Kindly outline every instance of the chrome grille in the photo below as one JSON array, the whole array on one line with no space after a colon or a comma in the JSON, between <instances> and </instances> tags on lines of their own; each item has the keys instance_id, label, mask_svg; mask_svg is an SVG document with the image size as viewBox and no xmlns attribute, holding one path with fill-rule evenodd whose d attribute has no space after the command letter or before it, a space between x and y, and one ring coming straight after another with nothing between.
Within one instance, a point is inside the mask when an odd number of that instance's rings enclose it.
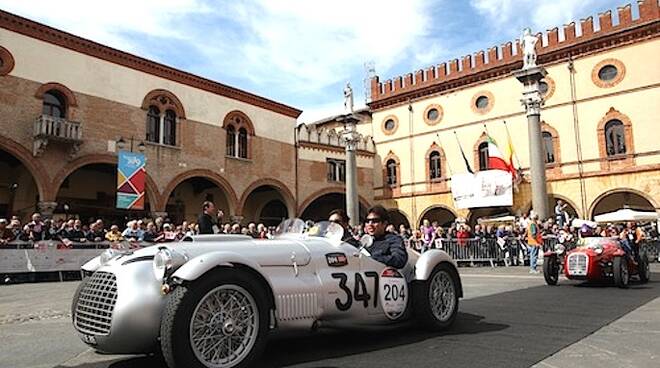
<instances>
[{"instance_id":1,"label":"chrome grille","mask_svg":"<svg viewBox=\"0 0 660 368\"><path fill-rule=\"evenodd\" d=\"M117 287L116 278L114 274L106 272L95 272L86 282L85 286L80 291L76 305L74 319L76 328L81 332L96 335L105 335L109 334L114 309L117 296Z\"/></svg>"},{"instance_id":2,"label":"chrome grille","mask_svg":"<svg viewBox=\"0 0 660 368\"><path fill-rule=\"evenodd\" d=\"M568 273L573 276L586 276L588 269L588 258L586 254L582 253L574 253L568 256Z\"/></svg>"}]
</instances>

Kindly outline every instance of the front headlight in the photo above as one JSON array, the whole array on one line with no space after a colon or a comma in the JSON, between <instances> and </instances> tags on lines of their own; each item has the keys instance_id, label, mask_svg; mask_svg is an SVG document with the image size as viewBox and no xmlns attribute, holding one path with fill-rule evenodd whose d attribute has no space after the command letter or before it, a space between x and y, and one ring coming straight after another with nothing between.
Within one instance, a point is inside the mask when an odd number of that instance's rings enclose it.
<instances>
[{"instance_id":1,"label":"front headlight","mask_svg":"<svg viewBox=\"0 0 660 368\"><path fill-rule=\"evenodd\" d=\"M596 247L595 249L594 247L594 252L599 255L603 253L603 248L601 247Z\"/></svg>"},{"instance_id":2,"label":"front headlight","mask_svg":"<svg viewBox=\"0 0 660 368\"><path fill-rule=\"evenodd\" d=\"M110 248L104 251L100 256L100 265L104 265L108 263L111 260L120 254L120 252L114 249Z\"/></svg>"},{"instance_id":3,"label":"front headlight","mask_svg":"<svg viewBox=\"0 0 660 368\"><path fill-rule=\"evenodd\" d=\"M183 254L177 252L171 249L163 247L155 254L152 266L154 275L157 280L163 280L167 274L172 272L182 265L188 261L187 257Z\"/></svg>"}]
</instances>

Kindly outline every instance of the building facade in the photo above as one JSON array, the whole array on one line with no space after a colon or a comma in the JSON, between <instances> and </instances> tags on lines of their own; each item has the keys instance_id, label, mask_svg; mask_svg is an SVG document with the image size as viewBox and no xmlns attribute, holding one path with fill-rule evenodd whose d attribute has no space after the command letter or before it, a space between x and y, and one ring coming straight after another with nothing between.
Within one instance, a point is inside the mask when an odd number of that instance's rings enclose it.
<instances>
[{"instance_id":1,"label":"building facade","mask_svg":"<svg viewBox=\"0 0 660 368\"><path fill-rule=\"evenodd\" d=\"M519 214L531 208L527 119L521 103L522 86L511 74L522 67L520 45L515 41L385 81L375 77L371 82L372 135L376 146L374 181L374 199L392 210L401 222L417 225L425 218L448 224L459 216L473 222L479 217L504 213ZM598 15L596 23L592 17L538 35L538 64L547 68L548 74L542 84L545 100L541 115L546 161L547 187L552 206L558 198L568 203L573 214L585 218L620 208L625 205L644 210L660 210L660 142L656 133L660 104L660 13L657 0L638 1L634 13L631 4L617 9L615 20L611 11ZM514 162L523 170L525 178L514 194L513 207L458 210L454 208L451 192L451 174L467 172L460 150L459 141L474 171L487 169L487 133L497 141L502 151L510 135L516 154Z\"/></svg>"},{"instance_id":2,"label":"building facade","mask_svg":"<svg viewBox=\"0 0 660 368\"><path fill-rule=\"evenodd\" d=\"M274 101L84 39L0 10L0 217L15 215L26 219L34 210L50 215L78 216L82 219L103 218L119 223L126 219L144 216L167 216L176 222L196 219L203 201L212 200L226 215L225 221L257 221L273 224L283 218L296 216L323 203L336 203L344 191L339 180L330 180L326 173L327 157L340 155L341 144L322 135L299 146L297 142L296 119L302 111ZM128 211L115 209L117 151L121 149L143 151L146 156L146 202L144 211ZM372 162L362 163L361 188L365 207L373 199ZM365 150L363 160L372 160L373 148L371 155Z\"/></svg>"}]
</instances>

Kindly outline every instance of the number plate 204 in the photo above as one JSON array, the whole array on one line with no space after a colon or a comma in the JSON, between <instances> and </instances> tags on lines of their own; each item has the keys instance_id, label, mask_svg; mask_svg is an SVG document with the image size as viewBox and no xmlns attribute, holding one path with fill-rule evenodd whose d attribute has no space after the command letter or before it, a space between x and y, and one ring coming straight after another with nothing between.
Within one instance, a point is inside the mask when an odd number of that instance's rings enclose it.
<instances>
[{"instance_id":1,"label":"number plate 204","mask_svg":"<svg viewBox=\"0 0 660 368\"><path fill-rule=\"evenodd\" d=\"M381 288L380 293L381 303L383 310L388 318L395 320L402 316L406 308L408 300L408 286L404 277L395 269L391 268L387 268L381 272L380 286Z\"/></svg>"}]
</instances>

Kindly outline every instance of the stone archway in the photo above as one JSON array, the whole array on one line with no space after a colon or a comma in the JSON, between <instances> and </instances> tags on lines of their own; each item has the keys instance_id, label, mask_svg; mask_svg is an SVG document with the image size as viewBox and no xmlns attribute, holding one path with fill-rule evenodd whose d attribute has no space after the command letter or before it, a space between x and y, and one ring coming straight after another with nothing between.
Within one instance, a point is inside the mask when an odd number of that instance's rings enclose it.
<instances>
[{"instance_id":1,"label":"stone archway","mask_svg":"<svg viewBox=\"0 0 660 368\"><path fill-rule=\"evenodd\" d=\"M316 221L327 220L330 212L335 209L342 209L346 210L346 200L345 193L342 188L332 189L334 188L327 188L311 195L303 202L299 208L299 217L305 220L311 220ZM366 215L366 211L369 206L368 202L363 198L359 196L359 209L360 219L363 219Z\"/></svg>"},{"instance_id":2,"label":"stone archway","mask_svg":"<svg viewBox=\"0 0 660 368\"><path fill-rule=\"evenodd\" d=\"M116 172L117 156L113 155L99 154L90 154L78 158L60 169L53 179L50 186L49 198L55 199L63 183L67 177L77 170L87 165L102 164L114 165ZM156 184L147 171L147 174L145 182L145 190L146 198L149 202L152 210L156 210L161 202L160 193Z\"/></svg>"},{"instance_id":3,"label":"stone archway","mask_svg":"<svg viewBox=\"0 0 660 368\"><path fill-rule=\"evenodd\" d=\"M224 211L224 217L221 221L226 223L235 221L235 217L237 205L237 201L235 193L229 184L225 179L209 170L200 170L189 171L179 175L170 182L163 194L163 201L160 211L165 211L173 222L178 223L185 220L195 222L201 211L202 205L204 201L213 201L217 209Z\"/></svg>"},{"instance_id":4,"label":"stone archway","mask_svg":"<svg viewBox=\"0 0 660 368\"><path fill-rule=\"evenodd\" d=\"M244 223L250 222L263 223L268 226L273 226L278 224L284 219L291 217L295 207L293 203L293 197L281 183L276 186L269 184L264 184L271 180L257 181L246 190L241 200L241 213Z\"/></svg>"},{"instance_id":5,"label":"stone archway","mask_svg":"<svg viewBox=\"0 0 660 368\"><path fill-rule=\"evenodd\" d=\"M621 188L608 191L602 194L595 199L589 209L589 218L593 219L594 216L618 210L624 208L628 208L636 210L655 212L658 207L654 200L644 193L630 188Z\"/></svg>"},{"instance_id":6,"label":"stone archway","mask_svg":"<svg viewBox=\"0 0 660 368\"><path fill-rule=\"evenodd\" d=\"M456 212L452 209L448 207L441 205L434 205L427 208L420 214L418 224L418 229L422 224L424 219L428 219L431 223L437 221L440 227L448 227L455 221L458 216Z\"/></svg>"},{"instance_id":7,"label":"stone archway","mask_svg":"<svg viewBox=\"0 0 660 368\"><path fill-rule=\"evenodd\" d=\"M251 206L247 209L248 201L257 189L264 190L270 188L272 196L270 197L277 198L283 202L286 207L287 211L289 217L295 217L296 205L295 197L286 185L277 179L269 178L263 178L252 183L243 193L238 203L237 213L247 219L250 217L256 218L269 199L267 195L259 206ZM247 221L255 221L254 219Z\"/></svg>"},{"instance_id":8,"label":"stone archway","mask_svg":"<svg viewBox=\"0 0 660 368\"><path fill-rule=\"evenodd\" d=\"M21 219L27 219L34 212L38 209L38 204L40 196L37 180L30 170L19 158L7 151L0 149L0 218L8 219L12 216L17 216Z\"/></svg>"},{"instance_id":9,"label":"stone archway","mask_svg":"<svg viewBox=\"0 0 660 368\"><path fill-rule=\"evenodd\" d=\"M505 216L511 214L511 207L483 207L479 208L471 208L466 220L470 226L474 227L475 224L477 224L480 218L484 218L498 216Z\"/></svg>"},{"instance_id":10,"label":"stone archway","mask_svg":"<svg viewBox=\"0 0 660 368\"><path fill-rule=\"evenodd\" d=\"M397 230L402 223L407 229L411 228L410 222L408 217L404 212L397 208L391 208L387 210L390 218L390 224L394 225L397 228Z\"/></svg>"},{"instance_id":11,"label":"stone archway","mask_svg":"<svg viewBox=\"0 0 660 368\"><path fill-rule=\"evenodd\" d=\"M140 209L125 210L116 208L117 167L115 162L95 162L87 163L83 160L71 166L73 168L53 182L57 185L57 194L55 198L56 205L54 213L61 216L79 218L85 223L89 223L94 220L101 219L107 224L115 224L122 226L130 219L149 217L154 205L154 193L148 194L150 191L149 184L146 184L144 208Z\"/></svg>"},{"instance_id":12,"label":"stone archway","mask_svg":"<svg viewBox=\"0 0 660 368\"><path fill-rule=\"evenodd\" d=\"M32 177L35 183L39 200L45 201L53 200L54 198L49 189L50 181L46 173L46 169L41 164L38 160L35 160L31 152L18 143L8 138L4 137L0 142L0 150L5 152L12 157L20 162L25 167ZM0 180L4 177L0 176Z\"/></svg>"}]
</instances>

